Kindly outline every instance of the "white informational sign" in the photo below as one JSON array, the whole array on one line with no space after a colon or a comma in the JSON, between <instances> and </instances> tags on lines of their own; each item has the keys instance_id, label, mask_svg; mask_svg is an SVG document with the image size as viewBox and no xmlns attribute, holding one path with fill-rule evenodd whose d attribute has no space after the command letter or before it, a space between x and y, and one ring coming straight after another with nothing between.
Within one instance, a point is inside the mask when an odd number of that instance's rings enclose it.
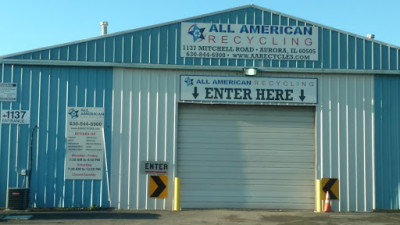
<instances>
[{"instance_id":1,"label":"white informational sign","mask_svg":"<svg viewBox=\"0 0 400 225\"><path fill-rule=\"evenodd\" d=\"M4 124L30 124L30 111L28 110L8 110L2 109L1 114L1 123Z\"/></svg>"},{"instance_id":2,"label":"white informational sign","mask_svg":"<svg viewBox=\"0 0 400 225\"><path fill-rule=\"evenodd\" d=\"M317 92L318 94L318 83L316 78L294 78L260 77L214 76L192 75L180 75L180 102L214 103L249 104L272 104L313 105L318 103Z\"/></svg>"},{"instance_id":3,"label":"white informational sign","mask_svg":"<svg viewBox=\"0 0 400 225\"><path fill-rule=\"evenodd\" d=\"M0 83L0 101L16 101L17 99L17 84L15 83Z\"/></svg>"},{"instance_id":4,"label":"white informational sign","mask_svg":"<svg viewBox=\"0 0 400 225\"><path fill-rule=\"evenodd\" d=\"M65 179L80 179L84 180L89 179L94 179L98 180L102 179L103 174L104 142L103 138L104 118L104 108L86 107L68 107L67 112L67 143L66 158Z\"/></svg>"},{"instance_id":5,"label":"white informational sign","mask_svg":"<svg viewBox=\"0 0 400 225\"><path fill-rule=\"evenodd\" d=\"M181 57L210 58L243 59L282 60L299 60L314 61L318 60L318 28L311 26L266 25L232 24L208 23L191 23L183 22L181 25Z\"/></svg>"}]
</instances>

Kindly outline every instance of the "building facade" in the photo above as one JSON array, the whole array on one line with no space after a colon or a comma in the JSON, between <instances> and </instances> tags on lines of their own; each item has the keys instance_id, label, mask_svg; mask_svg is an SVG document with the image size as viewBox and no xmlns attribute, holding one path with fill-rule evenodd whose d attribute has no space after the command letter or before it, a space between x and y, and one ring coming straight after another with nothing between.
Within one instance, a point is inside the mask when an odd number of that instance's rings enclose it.
<instances>
[{"instance_id":1,"label":"building facade","mask_svg":"<svg viewBox=\"0 0 400 225\"><path fill-rule=\"evenodd\" d=\"M398 47L253 5L249 5L214 13L167 23L0 57L1 84L15 84L15 99L0 102L2 113L30 112L30 122L18 124L2 121L0 132L0 207L6 207L7 188L24 187L30 182L30 207L113 207L121 209L172 210L174 203L174 178L179 176L181 184L180 201L182 208L315 209L315 180L323 178L339 178L339 200L333 202L333 211L369 211L383 209L399 209L399 144L400 123L399 118L400 52ZM97 179L71 179L68 152L70 148L71 110L97 108L104 109L103 139L105 158ZM164 189L153 177L166 176ZM257 75L247 76L242 73L248 68L256 70ZM23 174L32 165L31 177ZM155 196L157 191L164 192L162 198ZM155 191L152 182L158 183Z\"/></svg>"}]
</instances>

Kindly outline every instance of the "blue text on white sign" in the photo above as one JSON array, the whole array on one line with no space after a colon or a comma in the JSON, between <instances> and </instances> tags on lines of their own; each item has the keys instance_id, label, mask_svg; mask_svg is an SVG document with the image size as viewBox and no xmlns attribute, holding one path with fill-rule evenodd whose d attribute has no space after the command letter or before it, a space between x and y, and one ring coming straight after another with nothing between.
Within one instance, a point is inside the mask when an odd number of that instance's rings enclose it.
<instances>
[{"instance_id":1,"label":"blue text on white sign","mask_svg":"<svg viewBox=\"0 0 400 225\"><path fill-rule=\"evenodd\" d=\"M187 75L180 75L180 102L187 102L208 103L257 104L275 104L298 105L314 105L318 103L317 93L318 82L316 78L298 78L264 77L251 77L219 76Z\"/></svg>"}]
</instances>

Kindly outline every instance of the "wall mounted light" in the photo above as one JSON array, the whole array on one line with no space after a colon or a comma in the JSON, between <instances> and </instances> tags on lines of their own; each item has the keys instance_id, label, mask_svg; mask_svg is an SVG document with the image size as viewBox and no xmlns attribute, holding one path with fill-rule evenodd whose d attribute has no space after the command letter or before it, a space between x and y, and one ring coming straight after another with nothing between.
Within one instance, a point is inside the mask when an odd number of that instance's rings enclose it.
<instances>
[{"instance_id":1,"label":"wall mounted light","mask_svg":"<svg viewBox=\"0 0 400 225\"><path fill-rule=\"evenodd\" d=\"M255 76L257 73L257 69L255 68L243 68L243 74L246 76Z\"/></svg>"}]
</instances>

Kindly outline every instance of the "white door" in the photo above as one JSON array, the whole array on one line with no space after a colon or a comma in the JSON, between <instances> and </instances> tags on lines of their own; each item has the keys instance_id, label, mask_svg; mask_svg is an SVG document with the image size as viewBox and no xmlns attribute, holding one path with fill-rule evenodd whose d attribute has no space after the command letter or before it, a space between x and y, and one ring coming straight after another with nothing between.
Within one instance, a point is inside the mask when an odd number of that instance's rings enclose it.
<instances>
[{"instance_id":1,"label":"white door","mask_svg":"<svg viewBox=\"0 0 400 225\"><path fill-rule=\"evenodd\" d=\"M301 106L295 107L271 106L226 105L179 104L178 135L178 176L181 180L181 208L248 208L277 209L314 209L315 178L314 131L314 108Z\"/></svg>"}]
</instances>

